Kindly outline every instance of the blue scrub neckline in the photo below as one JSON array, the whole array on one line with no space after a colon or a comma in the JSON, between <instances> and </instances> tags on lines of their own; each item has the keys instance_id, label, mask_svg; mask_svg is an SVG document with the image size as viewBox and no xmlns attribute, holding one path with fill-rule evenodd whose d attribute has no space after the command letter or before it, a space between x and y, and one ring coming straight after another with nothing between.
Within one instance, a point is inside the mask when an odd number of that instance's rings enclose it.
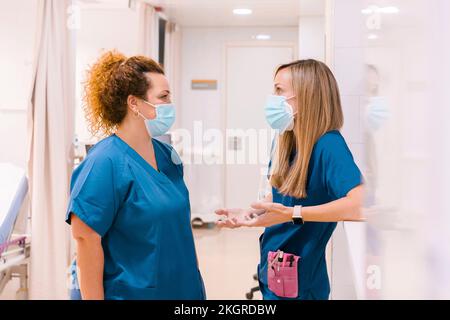
<instances>
[{"instance_id":1,"label":"blue scrub neckline","mask_svg":"<svg viewBox=\"0 0 450 320\"><path fill-rule=\"evenodd\" d=\"M127 143L121 138L114 133L112 136L116 138L116 142L117 140L123 148L124 151L129 155L144 168L144 170L148 172L157 179L161 182L167 183L171 182L167 176L161 171L161 164L165 161L161 157L161 151L159 145L156 143L154 138L151 138L152 143L155 154L155 158L158 169L157 170L151 165L136 151Z\"/></svg>"}]
</instances>

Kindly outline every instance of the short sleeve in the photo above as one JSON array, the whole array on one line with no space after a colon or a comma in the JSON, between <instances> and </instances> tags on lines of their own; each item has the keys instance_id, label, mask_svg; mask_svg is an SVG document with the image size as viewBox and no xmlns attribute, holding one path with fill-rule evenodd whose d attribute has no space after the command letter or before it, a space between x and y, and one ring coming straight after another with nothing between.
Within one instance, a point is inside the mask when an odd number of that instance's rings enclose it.
<instances>
[{"instance_id":1,"label":"short sleeve","mask_svg":"<svg viewBox=\"0 0 450 320\"><path fill-rule=\"evenodd\" d=\"M184 175L184 167L181 159L179 155L175 149L172 146L168 145L170 152L170 158L172 162L177 168L182 178Z\"/></svg>"},{"instance_id":2,"label":"short sleeve","mask_svg":"<svg viewBox=\"0 0 450 320\"><path fill-rule=\"evenodd\" d=\"M349 191L358 186L362 183L362 176L360 171L354 160L351 152L342 136L334 136L325 140L322 146L322 163L325 182L329 195L334 198L338 199L347 195Z\"/></svg>"},{"instance_id":3,"label":"short sleeve","mask_svg":"<svg viewBox=\"0 0 450 320\"><path fill-rule=\"evenodd\" d=\"M113 222L117 209L115 190L116 188L113 164L111 159L105 156L94 158L86 158L84 162L74 171L71 181L71 193L68 208L66 214L66 223L71 224L71 214L74 214L101 236L103 237L111 226Z\"/></svg>"}]
</instances>

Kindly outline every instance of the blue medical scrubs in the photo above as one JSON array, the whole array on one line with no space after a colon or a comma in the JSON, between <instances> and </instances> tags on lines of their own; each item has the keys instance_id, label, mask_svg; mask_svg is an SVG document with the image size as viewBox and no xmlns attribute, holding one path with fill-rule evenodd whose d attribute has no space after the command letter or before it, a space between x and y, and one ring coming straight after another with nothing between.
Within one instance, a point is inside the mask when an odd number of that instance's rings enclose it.
<instances>
[{"instance_id":1,"label":"blue medical scrubs","mask_svg":"<svg viewBox=\"0 0 450 320\"><path fill-rule=\"evenodd\" d=\"M258 275L261 289L264 299L293 299L291 298L280 298L270 291L267 284L267 252L280 250L300 256L298 275L299 294L297 298L302 300L313 299L328 299L330 288L326 265L325 254L326 245L336 227L336 223L306 222L302 225L295 225L290 222L266 228L260 238L261 260L258 266ZM346 196L348 192L362 183L361 174L345 141L339 131L330 131L322 136L316 143L313 149L309 164L307 184L307 197L302 199L283 195L276 188L272 188L273 202L292 207L296 205L311 206L324 204ZM295 151L291 156L291 162L295 159Z\"/></svg>"},{"instance_id":2,"label":"blue medical scrubs","mask_svg":"<svg viewBox=\"0 0 450 320\"><path fill-rule=\"evenodd\" d=\"M193 236L190 221L190 209L189 194L183 179L183 165L174 160L179 159L172 147L152 138L158 170L156 170L125 142L115 134L99 142L92 148L84 161L77 167L72 176L70 201L66 216L66 222L70 223L70 213L75 214L102 237L102 245L104 252L104 285L105 299L205 299L203 281L198 268Z\"/></svg>"}]
</instances>

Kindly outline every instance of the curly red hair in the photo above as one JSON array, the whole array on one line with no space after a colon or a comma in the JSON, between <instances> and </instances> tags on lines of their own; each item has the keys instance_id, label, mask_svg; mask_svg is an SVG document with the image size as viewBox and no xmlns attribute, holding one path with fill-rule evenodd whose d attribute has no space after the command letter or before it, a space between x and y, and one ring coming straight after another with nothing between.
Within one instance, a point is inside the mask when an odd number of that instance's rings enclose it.
<instances>
[{"instance_id":1,"label":"curly red hair","mask_svg":"<svg viewBox=\"0 0 450 320\"><path fill-rule=\"evenodd\" d=\"M102 135L109 135L115 132L118 126L123 120L128 112L127 101L129 94L144 99L147 91L152 86L149 80L144 73L154 73L165 74L162 68L156 61L144 56L135 56L128 58L115 50L105 52L87 71L87 78L84 84L83 107L90 132L95 136Z\"/></svg>"}]
</instances>

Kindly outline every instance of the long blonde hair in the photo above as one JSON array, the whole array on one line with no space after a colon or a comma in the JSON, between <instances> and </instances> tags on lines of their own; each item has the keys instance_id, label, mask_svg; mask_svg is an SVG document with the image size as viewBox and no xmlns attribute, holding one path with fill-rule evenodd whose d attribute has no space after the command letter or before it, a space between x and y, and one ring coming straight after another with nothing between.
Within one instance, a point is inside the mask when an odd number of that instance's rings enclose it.
<instances>
[{"instance_id":1,"label":"long blonde hair","mask_svg":"<svg viewBox=\"0 0 450 320\"><path fill-rule=\"evenodd\" d=\"M297 98L297 112L293 130L284 132L280 137L275 152L270 181L272 185L278 189L280 193L298 198L307 198L306 190L307 186L309 164L313 148L318 139L328 131L341 129L343 125L343 116L338 85L331 71L324 63L312 59L308 60L301 60L280 66L276 71L275 75L283 69L290 69L294 93ZM290 161L291 155L294 149L297 153L291 165Z\"/></svg>"}]
</instances>

